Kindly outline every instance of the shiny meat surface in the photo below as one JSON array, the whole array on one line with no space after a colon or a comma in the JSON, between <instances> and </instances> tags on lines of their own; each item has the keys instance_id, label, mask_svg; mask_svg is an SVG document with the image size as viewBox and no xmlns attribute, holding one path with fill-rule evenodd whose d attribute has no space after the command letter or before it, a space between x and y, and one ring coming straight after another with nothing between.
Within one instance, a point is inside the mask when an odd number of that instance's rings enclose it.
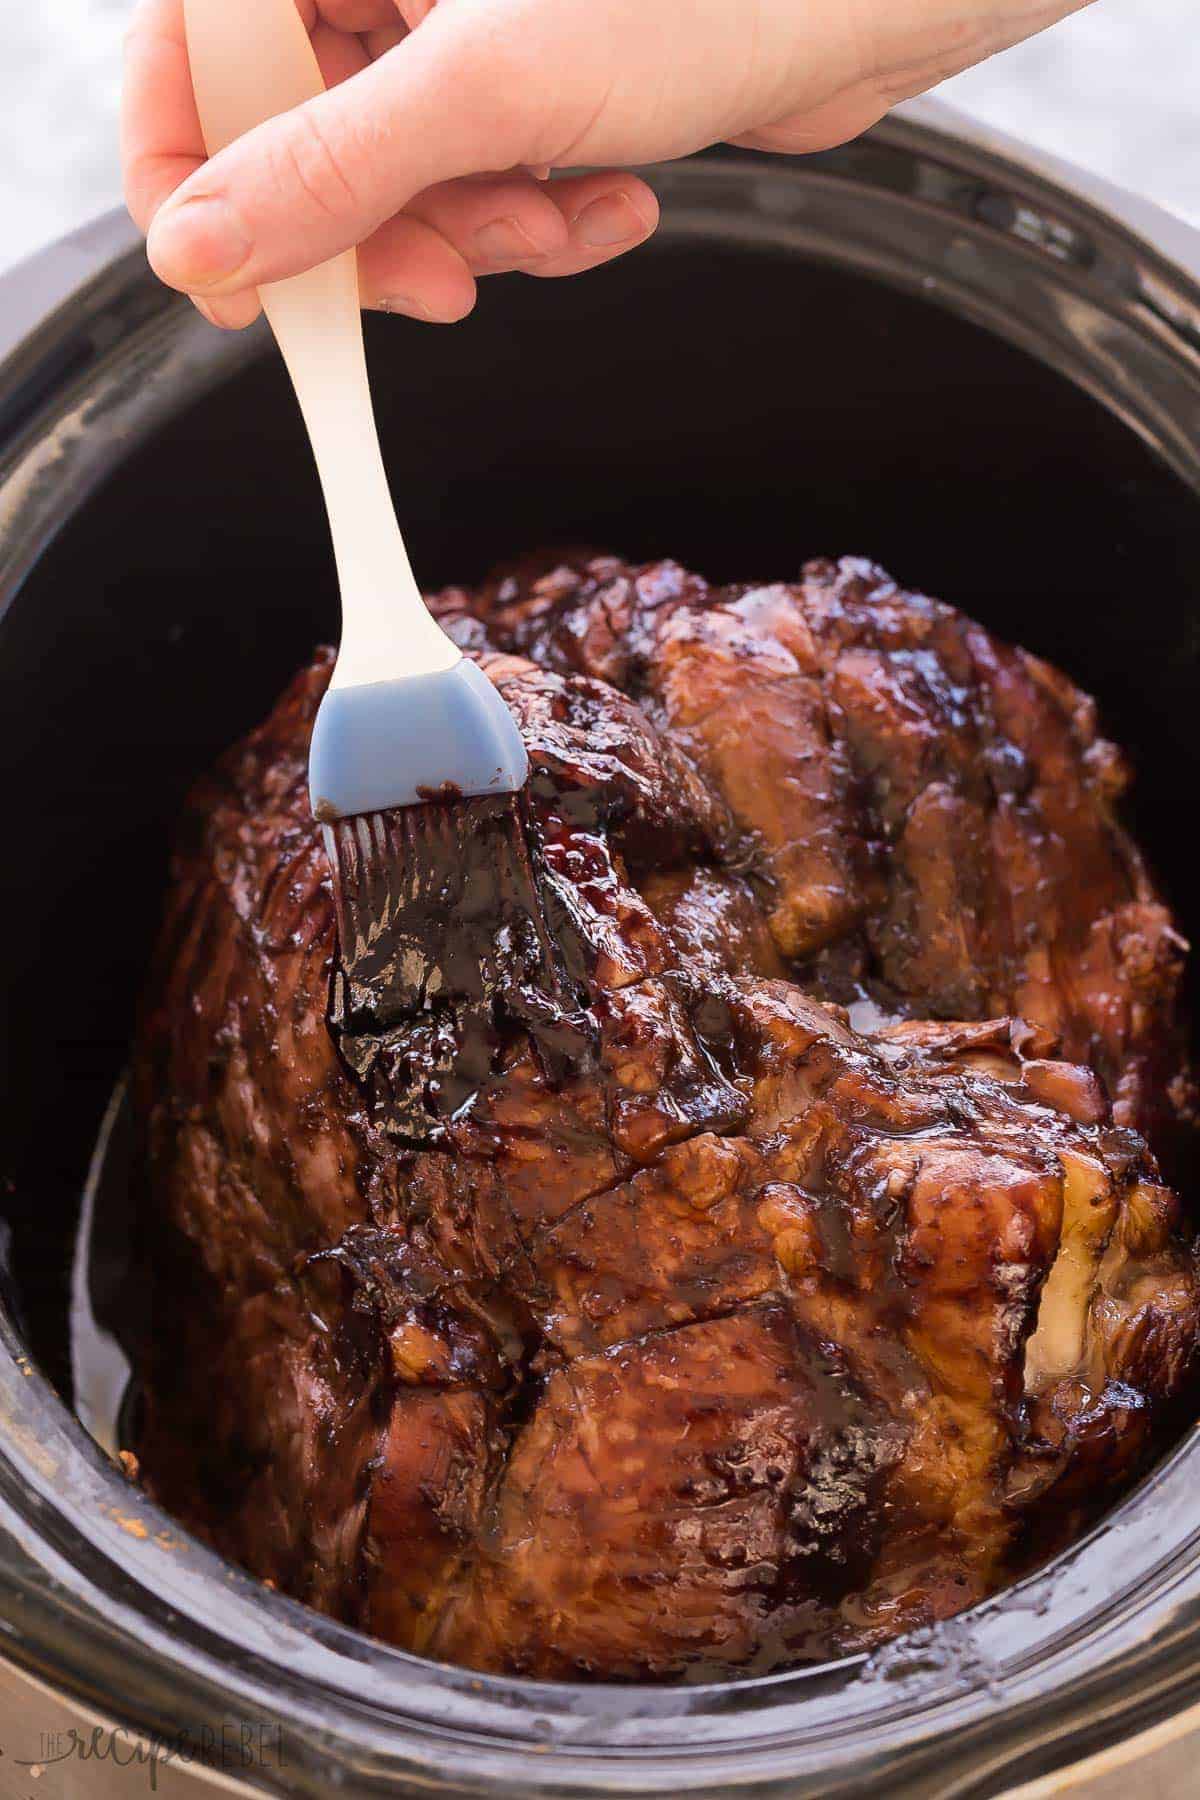
<instances>
[{"instance_id":1,"label":"shiny meat surface","mask_svg":"<svg viewBox=\"0 0 1200 1800\"><path fill-rule=\"evenodd\" d=\"M1094 703L1047 663L1000 643L955 609L900 589L875 566L853 559L809 564L799 585L717 589L670 563L637 571L606 557L538 569L535 561L476 597L444 595L447 616L468 605L483 613L490 642L555 670L615 683L695 766L726 808L752 877L758 877L772 940L808 990L846 1002L869 993L887 1013L956 1020L1015 1013L1054 1033L1064 1056L1094 1065L1110 1092L1117 1122L1169 1140L1178 1121L1191 1125L1195 1097L1174 1013L1185 948L1114 811L1129 781L1122 754L1098 734Z\"/></svg>"},{"instance_id":2,"label":"shiny meat surface","mask_svg":"<svg viewBox=\"0 0 1200 1800\"><path fill-rule=\"evenodd\" d=\"M573 984L570 1055L556 1062L517 1017L497 1018L481 1078L433 1147L414 1145L340 1057L326 1018L339 975L331 879L304 789L308 731L330 667L324 654L192 798L136 1059L154 1325L146 1349L142 1469L163 1502L260 1577L378 1635L444 1660L544 1677L693 1678L839 1654L960 1610L1063 1541L1139 1469L1192 1369L1200 1295L1177 1204L1134 1124L1168 1137L1185 1126L1191 1093L1174 1008L1183 947L1114 814L1120 763L1066 679L861 564L813 565L798 586L713 591L678 568L584 560L525 566L475 595L443 594L438 611L514 708L531 753L530 845ZM446 813L468 875L480 841L466 809Z\"/></svg>"}]
</instances>

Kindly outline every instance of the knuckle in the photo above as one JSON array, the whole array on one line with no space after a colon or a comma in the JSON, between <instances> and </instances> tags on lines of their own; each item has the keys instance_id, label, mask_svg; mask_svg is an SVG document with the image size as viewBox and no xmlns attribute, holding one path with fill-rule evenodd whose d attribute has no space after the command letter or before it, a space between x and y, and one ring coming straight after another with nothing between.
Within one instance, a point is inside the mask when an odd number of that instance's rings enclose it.
<instances>
[{"instance_id":1,"label":"knuckle","mask_svg":"<svg viewBox=\"0 0 1200 1800\"><path fill-rule=\"evenodd\" d=\"M492 167L502 170L529 159L524 155L531 117L531 97L540 93L543 77L532 65L528 45L517 32L497 25L479 30L454 44L446 74L448 81L477 119L486 119L490 141L496 146Z\"/></svg>"},{"instance_id":2,"label":"knuckle","mask_svg":"<svg viewBox=\"0 0 1200 1800\"><path fill-rule=\"evenodd\" d=\"M317 211L329 217L339 217L356 208L357 191L349 166L351 160L344 147L326 129L318 115L311 108L302 108L292 115L279 147L283 176L302 190Z\"/></svg>"}]
</instances>

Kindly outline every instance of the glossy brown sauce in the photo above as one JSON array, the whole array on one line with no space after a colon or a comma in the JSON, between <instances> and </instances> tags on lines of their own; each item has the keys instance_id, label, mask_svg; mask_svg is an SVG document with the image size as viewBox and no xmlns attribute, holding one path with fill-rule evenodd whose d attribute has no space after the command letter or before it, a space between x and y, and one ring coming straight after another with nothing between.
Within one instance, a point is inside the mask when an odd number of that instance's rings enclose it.
<instances>
[{"instance_id":1,"label":"glossy brown sauce","mask_svg":"<svg viewBox=\"0 0 1200 1800\"><path fill-rule=\"evenodd\" d=\"M494 1071L500 1047L519 1031L528 1034L548 1079L560 1080L570 1066L585 1064L592 1035L584 1008L583 947L572 930L569 912L550 894L524 796L474 799L436 798L418 807L339 822L327 828L341 949L331 984L330 1025L342 1056L369 1093L378 1122L401 1142L417 1145L440 1141L446 1121L462 1110Z\"/></svg>"},{"instance_id":2,"label":"glossy brown sauce","mask_svg":"<svg viewBox=\"0 0 1200 1800\"><path fill-rule=\"evenodd\" d=\"M1194 1367L1200 1288L1180 1209L1138 1127L1166 1149L1189 1128L1191 1085L1177 1003L1181 943L1117 814L1119 760L1067 679L862 563L816 564L795 584L714 590L676 565L544 560L434 603L513 708L531 756L531 783L519 802L446 799L332 832L336 883L306 808L304 753L330 662L323 655L194 797L137 1058L138 1107L147 1175L143 1228L157 1298L141 1459L153 1491L229 1554L291 1593L413 1650L483 1668L550 1677L690 1678L836 1655L959 1611L1053 1548L1142 1467Z\"/></svg>"}]
</instances>

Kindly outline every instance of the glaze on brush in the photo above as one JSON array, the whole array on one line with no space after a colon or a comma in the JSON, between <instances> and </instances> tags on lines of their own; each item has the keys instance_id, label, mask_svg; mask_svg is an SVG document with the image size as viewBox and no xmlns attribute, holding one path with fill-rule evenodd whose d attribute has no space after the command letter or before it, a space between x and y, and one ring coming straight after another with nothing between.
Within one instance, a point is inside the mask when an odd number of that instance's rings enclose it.
<instances>
[{"instance_id":1,"label":"glaze on brush","mask_svg":"<svg viewBox=\"0 0 1200 1800\"><path fill-rule=\"evenodd\" d=\"M586 996L573 981L548 919L546 878L523 797L443 797L415 806L346 818L324 828L333 874L340 949L331 989L330 1024L342 1057L369 1094L376 1123L398 1140L423 1145L440 1141L446 1121L461 1113L493 1072L504 1043L527 1031L551 1080L585 1056L590 1041L581 1008Z\"/></svg>"}]
</instances>

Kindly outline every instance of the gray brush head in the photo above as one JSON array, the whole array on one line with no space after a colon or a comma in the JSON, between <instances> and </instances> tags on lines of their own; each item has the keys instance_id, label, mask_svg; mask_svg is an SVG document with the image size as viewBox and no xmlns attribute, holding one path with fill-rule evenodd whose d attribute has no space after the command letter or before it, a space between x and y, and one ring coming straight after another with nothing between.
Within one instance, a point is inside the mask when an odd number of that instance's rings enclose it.
<instances>
[{"instance_id":1,"label":"gray brush head","mask_svg":"<svg viewBox=\"0 0 1200 1800\"><path fill-rule=\"evenodd\" d=\"M309 762L310 799L315 818L324 821L412 805L436 798L519 792L528 776L528 755L513 717L489 678L466 656L449 670L327 691L314 723Z\"/></svg>"}]
</instances>

